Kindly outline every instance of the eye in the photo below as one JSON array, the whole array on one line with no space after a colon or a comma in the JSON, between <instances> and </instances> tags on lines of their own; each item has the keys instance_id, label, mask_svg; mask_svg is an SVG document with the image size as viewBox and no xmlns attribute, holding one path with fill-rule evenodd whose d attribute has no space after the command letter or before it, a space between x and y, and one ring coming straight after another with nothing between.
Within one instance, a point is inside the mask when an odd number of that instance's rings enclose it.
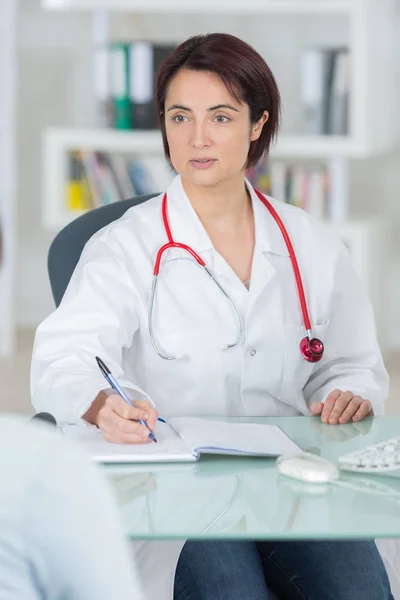
<instances>
[{"instance_id":1,"label":"eye","mask_svg":"<svg viewBox=\"0 0 400 600\"><path fill-rule=\"evenodd\" d=\"M186 119L187 118L183 115L179 114L172 116L172 121L176 122L177 123L181 123L185 121Z\"/></svg>"},{"instance_id":2,"label":"eye","mask_svg":"<svg viewBox=\"0 0 400 600\"><path fill-rule=\"evenodd\" d=\"M231 119L223 115L216 115L215 119L216 119L218 123L226 123L230 121L231 121Z\"/></svg>"}]
</instances>

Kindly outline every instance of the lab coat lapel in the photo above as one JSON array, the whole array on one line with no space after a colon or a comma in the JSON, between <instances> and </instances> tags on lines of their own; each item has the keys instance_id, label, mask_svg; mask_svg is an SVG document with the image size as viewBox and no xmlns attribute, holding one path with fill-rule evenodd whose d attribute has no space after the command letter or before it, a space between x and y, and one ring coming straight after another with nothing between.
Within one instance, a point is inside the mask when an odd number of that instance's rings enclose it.
<instances>
[{"instance_id":1,"label":"lab coat lapel","mask_svg":"<svg viewBox=\"0 0 400 600\"><path fill-rule=\"evenodd\" d=\"M267 253L260 250L256 245L254 251L251 276L250 291L251 303L253 304L264 291L270 283L275 274L275 269L270 261Z\"/></svg>"},{"instance_id":2,"label":"lab coat lapel","mask_svg":"<svg viewBox=\"0 0 400 600\"><path fill-rule=\"evenodd\" d=\"M278 225L268 210L256 194L251 184L246 180L247 188L251 196L255 225L255 247L253 257L250 290L250 301L252 306L270 284L275 275L274 258L275 255L289 257L289 253Z\"/></svg>"}]
</instances>

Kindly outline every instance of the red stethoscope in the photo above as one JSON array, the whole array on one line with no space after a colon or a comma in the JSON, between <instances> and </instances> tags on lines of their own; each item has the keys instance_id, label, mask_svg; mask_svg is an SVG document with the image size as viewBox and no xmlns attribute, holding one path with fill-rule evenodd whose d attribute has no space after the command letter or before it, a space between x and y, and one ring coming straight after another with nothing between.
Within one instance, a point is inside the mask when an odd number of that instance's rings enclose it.
<instances>
[{"instance_id":1,"label":"red stethoscope","mask_svg":"<svg viewBox=\"0 0 400 600\"><path fill-rule=\"evenodd\" d=\"M165 360L172 360L177 359L179 355L167 355L162 352L156 342L153 327L153 311L159 274L163 253L170 248L180 248L191 254L198 263L217 286L229 303L236 319L238 327L238 334L235 342L223 346L222 350L237 346L243 340L244 332L239 313L233 301L218 282L201 257L188 245L174 241L172 236L167 213L167 196L165 192L162 202L162 217L168 240L158 251L154 267L152 287L149 308L149 329L152 345L156 353ZM324 352L324 346L322 341L312 336L312 330L301 276L293 246L283 222L271 204L259 191L254 190L258 197L271 214L280 229L289 253L296 281L306 335L300 342L300 351L305 360L312 363L320 361Z\"/></svg>"}]
</instances>

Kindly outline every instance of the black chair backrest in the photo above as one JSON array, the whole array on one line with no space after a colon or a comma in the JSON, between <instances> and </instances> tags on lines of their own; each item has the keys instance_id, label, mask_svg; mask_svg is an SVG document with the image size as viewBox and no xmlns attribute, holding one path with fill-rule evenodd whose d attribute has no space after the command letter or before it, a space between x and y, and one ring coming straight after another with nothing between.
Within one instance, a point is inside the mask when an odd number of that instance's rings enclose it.
<instances>
[{"instance_id":1,"label":"black chair backrest","mask_svg":"<svg viewBox=\"0 0 400 600\"><path fill-rule=\"evenodd\" d=\"M80 258L83 249L88 240L98 231L105 226L121 217L129 209L159 194L151 194L117 202L91 210L74 220L60 231L51 244L48 255L48 272L53 296L56 306L60 304L73 272Z\"/></svg>"}]
</instances>

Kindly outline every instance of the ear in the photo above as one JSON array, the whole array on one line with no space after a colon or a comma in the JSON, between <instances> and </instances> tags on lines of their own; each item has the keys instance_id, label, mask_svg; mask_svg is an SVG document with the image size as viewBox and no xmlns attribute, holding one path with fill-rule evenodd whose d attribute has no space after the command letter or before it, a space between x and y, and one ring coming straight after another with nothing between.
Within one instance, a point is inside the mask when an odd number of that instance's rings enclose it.
<instances>
[{"instance_id":1,"label":"ear","mask_svg":"<svg viewBox=\"0 0 400 600\"><path fill-rule=\"evenodd\" d=\"M251 134L251 141L255 141L256 140L260 137L264 124L268 121L269 115L268 111L264 111L261 117L256 123L252 125Z\"/></svg>"}]
</instances>

